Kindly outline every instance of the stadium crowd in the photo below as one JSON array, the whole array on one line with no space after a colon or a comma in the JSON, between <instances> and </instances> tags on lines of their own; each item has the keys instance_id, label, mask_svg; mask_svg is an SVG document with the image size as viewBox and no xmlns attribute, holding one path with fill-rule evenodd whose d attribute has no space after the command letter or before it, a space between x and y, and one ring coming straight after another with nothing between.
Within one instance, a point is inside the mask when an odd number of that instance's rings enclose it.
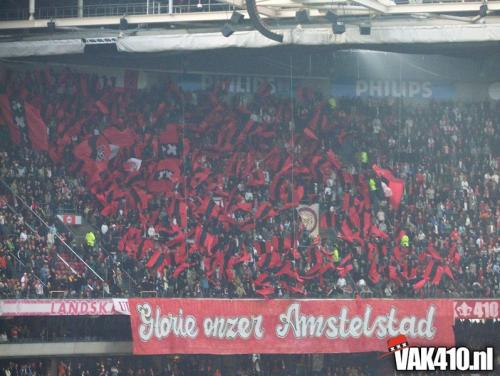
<instances>
[{"instance_id":1,"label":"stadium crowd","mask_svg":"<svg viewBox=\"0 0 500 376\"><path fill-rule=\"evenodd\" d=\"M163 376L220 376L224 375L247 376L265 376L269 375L284 376L302 375L305 371L313 375L340 376L362 376L375 375L379 367L373 367L354 365L355 357L347 362L334 355L313 357L307 356L301 356L297 359L277 356L260 358L260 356L238 356L233 359L229 358L202 356L195 357L189 356L154 357L117 357L74 359L61 359L57 361L57 376ZM5 365L0 368L0 376L45 375L50 368L50 361L33 361L27 360L22 362L7 361Z\"/></svg>"},{"instance_id":2,"label":"stadium crowd","mask_svg":"<svg viewBox=\"0 0 500 376\"><path fill-rule=\"evenodd\" d=\"M154 88L143 90L116 86L116 79L66 70L45 70L22 72L6 71L0 101L3 149L0 155L1 194L0 225L0 297L44 297L58 289L73 297L130 296L147 290L158 296L195 297L392 297L499 296L500 258L498 236L500 209L498 202L499 110L496 103L413 102L408 100L326 99L312 89L298 88L293 101L276 95L265 81L254 96L231 94L224 80L207 91L187 92L170 79ZM61 206L83 216L88 231L82 240L56 219ZM299 214L299 206L319 204L317 228ZM61 238L82 258L77 258Z\"/></svg>"}]
</instances>

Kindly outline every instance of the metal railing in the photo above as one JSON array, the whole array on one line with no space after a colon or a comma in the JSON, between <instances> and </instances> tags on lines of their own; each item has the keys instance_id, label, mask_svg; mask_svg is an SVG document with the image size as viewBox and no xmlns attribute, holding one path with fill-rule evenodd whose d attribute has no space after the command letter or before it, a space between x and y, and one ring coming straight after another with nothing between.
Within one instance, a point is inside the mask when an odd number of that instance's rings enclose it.
<instances>
[{"instance_id":1,"label":"metal railing","mask_svg":"<svg viewBox=\"0 0 500 376\"><path fill-rule=\"evenodd\" d=\"M215 12L220 11L231 11L235 9L234 5L213 0L204 0L200 2L196 0L189 0L184 4L174 4L171 13L169 5L163 2L155 1L137 3L121 4L104 4L83 6L82 8L76 6L65 6L39 7L35 9L34 19L48 19L87 17L103 17L133 15L145 15L164 14L175 13L173 14L186 13ZM14 8L12 9L0 9L0 20L4 21L9 20L25 20L29 19L29 12L28 8Z\"/></svg>"},{"instance_id":2,"label":"metal railing","mask_svg":"<svg viewBox=\"0 0 500 376\"><path fill-rule=\"evenodd\" d=\"M72 253L78 260L84 264L86 268L90 270L90 272L96 276L102 283L104 280L83 258L69 245L66 242L60 235L60 234L56 232L55 237L62 243L64 247ZM13 192L9 185L7 185L4 181L0 179L0 183L18 200L20 201L22 205L32 213L43 225L47 230L50 227L46 221L40 217L40 215L33 210L20 196Z\"/></svg>"}]
</instances>

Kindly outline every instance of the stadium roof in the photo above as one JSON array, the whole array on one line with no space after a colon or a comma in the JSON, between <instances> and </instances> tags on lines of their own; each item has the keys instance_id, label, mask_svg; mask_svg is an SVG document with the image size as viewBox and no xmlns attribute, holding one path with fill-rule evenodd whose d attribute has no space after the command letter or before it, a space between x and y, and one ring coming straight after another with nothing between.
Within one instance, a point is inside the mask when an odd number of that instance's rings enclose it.
<instances>
[{"instance_id":1,"label":"stadium roof","mask_svg":"<svg viewBox=\"0 0 500 376\"><path fill-rule=\"evenodd\" d=\"M31 8L26 1L20 3L9 1L0 5L0 57L10 57L82 53L88 44L115 44L119 51L137 53L204 50L232 47L245 48L257 48L283 45L361 47L400 46L422 44L452 45L456 44L497 43L500 39L500 1L454 1L436 2L405 0L394 2L390 0L257 0L257 9L260 16L269 29L283 36L283 42L278 42L267 38L256 30L246 11L246 0L195 1L190 5L175 5L166 1L140 0L122 2L89 0L72 1L70 6L64 6L64 1L52 1L50 7L48 0L30 0ZM232 26L234 33L226 39L221 33L221 26L228 22L234 9L246 17L243 23ZM332 16L345 26L345 32L333 33ZM308 14L307 21L297 19L297 11L306 10ZM360 25L369 25L369 33L361 33Z\"/></svg>"}]
</instances>

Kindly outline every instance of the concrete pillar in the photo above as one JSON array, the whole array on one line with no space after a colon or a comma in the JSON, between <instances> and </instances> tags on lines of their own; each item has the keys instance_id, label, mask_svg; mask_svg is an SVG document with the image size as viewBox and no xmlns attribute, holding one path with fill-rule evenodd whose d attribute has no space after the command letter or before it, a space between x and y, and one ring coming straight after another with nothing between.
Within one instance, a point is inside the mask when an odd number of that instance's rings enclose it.
<instances>
[{"instance_id":1,"label":"concrete pillar","mask_svg":"<svg viewBox=\"0 0 500 376\"><path fill-rule=\"evenodd\" d=\"M83 16L83 0L78 0L78 17L82 18Z\"/></svg>"},{"instance_id":2,"label":"concrete pillar","mask_svg":"<svg viewBox=\"0 0 500 376\"><path fill-rule=\"evenodd\" d=\"M34 14L35 16L35 0L29 0L29 20L33 20L35 19Z\"/></svg>"},{"instance_id":3,"label":"concrete pillar","mask_svg":"<svg viewBox=\"0 0 500 376\"><path fill-rule=\"evenodd\" d=\"M46 371L48 371L47 376L52 375L57 375L57 367L58 363L56 359L55 358L51 358L50 363L49 369Z\"/></svg>"},{"instance_id":4,"label":"concrete pillar","mask_svg":"<svg viewBox=\"0 0 500 376\"><path fill-rule=\"evenodd\" d=\"M173 14L173 0L169 0L168 7L169 5L169 14Z\"/></svg>"}]
</instances>

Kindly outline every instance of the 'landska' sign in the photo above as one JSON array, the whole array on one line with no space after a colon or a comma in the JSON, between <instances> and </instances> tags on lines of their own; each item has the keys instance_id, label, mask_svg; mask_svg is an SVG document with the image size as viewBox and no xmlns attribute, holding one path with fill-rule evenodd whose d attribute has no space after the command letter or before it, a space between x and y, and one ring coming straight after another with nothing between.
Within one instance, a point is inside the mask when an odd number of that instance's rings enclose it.
<instances>
[{"instance_id":1,"label":"'landska' sign","mask_svg":"<svg viewBox=\"0 0 500 376\"><path fill-rule=\"evenodd\" d=\"M443 300L412 301L408 300L253 300L203 299L129 299L130 307L134 354L210 353L214 354L273 353L325 353L386 351L386 339L402 334L412 339L412 344L432 346L450 346L454 344L452 302Z\"/></svg>"}]
</instances>

